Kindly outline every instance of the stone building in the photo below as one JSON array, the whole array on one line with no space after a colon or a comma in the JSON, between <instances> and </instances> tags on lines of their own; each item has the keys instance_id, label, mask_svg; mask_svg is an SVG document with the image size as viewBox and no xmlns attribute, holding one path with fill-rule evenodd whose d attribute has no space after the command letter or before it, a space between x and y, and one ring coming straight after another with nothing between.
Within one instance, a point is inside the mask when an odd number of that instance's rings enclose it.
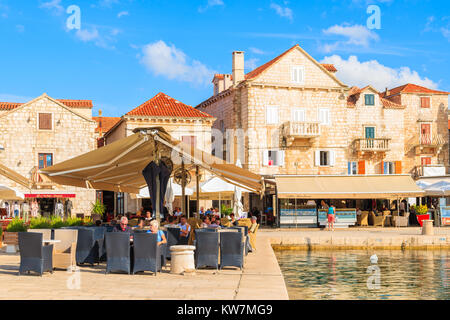
<instances>
[{"instance_id":1,"label":"stone building","mask_svg":"<svg viewBox=\"0 0 450 320\"><path fill-rule=\"evenodd\" d=\"M163 127L173 138L187 143L199 149L206 151L211 152L211 128L215 118L204 112L200 111L177 100L161 92L152 98L122 116L119 121L112 119L107 121L116 123L104 134L105 144L109 144L115 141L133 134L133 130L137 128L152 127ZM143 199L132 199L128 193L116 193L105 191L102 192L103 201L107 207L109 212L114 212L117 214L121 214L129 212L136 212L141 206L148 210L150 202ZM207 173L201 171L201 180L207 178ZM181 205L176 203L174 206Z\"/></svg>"},{"instance_id":2,"label":"stone building","mask_svg":"<svg viewBox=\"0 0 450 320\"><path fill-rule=\"evenodd\" d=\"M91 100L78 100L54 99L44 94L26 103L20 103L0 102L0 143L2 147L0 153L0 163L13 170L31 181L32 189L28 189L0 175L0 183L15 188L24 193L27 201L36 199L40 204L41 213L46 215L54 212L55 202L60 201L71 200L73 206L72 215L79 213L90 215L91 205L95 200L95 191L80 188L57 185L42 178L37 172L39 168L44 168L92 150L96 148L94 133L96 126L96 122L92 120L92 109L93 105Z\"/></svg>"},{"instance_id":3,"label":"stone building","mask_svg":"<svg viewBox=\"0 0 450 320\"><path fill-rule=\"evenodd\" d=\"M239 157L245 168L268 177L278 174L299 175L316 175L387 174L410 173L416 176L424 175L423 165L434 165L445 173L449 151L444 145L448 143L447 122L448 93L410 84L380 92L369 85L363 88L350 87L340 81L335 75L336 69L333 65L319 63L299 46L295 45L274 59L244 75L244 53L240 51L232 52L232 74L218 74L213 77L214 95L199 104L196 108L217 118L213 127L224 133L223 150L228 156L227 160L233 162ZM245 210L257 205L261 210L263 206L257 195L245 198ZM243 129L245 136L244 148L239 149L239 138L235 137L237 129ZM213 145L216 150L220 145Z\"/></svg>"}]
</instances>

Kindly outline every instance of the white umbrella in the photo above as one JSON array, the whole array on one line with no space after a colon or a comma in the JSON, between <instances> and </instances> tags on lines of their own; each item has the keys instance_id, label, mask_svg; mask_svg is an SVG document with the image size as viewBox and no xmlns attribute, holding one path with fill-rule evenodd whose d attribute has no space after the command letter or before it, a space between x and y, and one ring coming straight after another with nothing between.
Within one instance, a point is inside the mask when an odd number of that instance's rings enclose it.
<instances>
[{"instance_id":1,"label":"white umbrella","mask_svg":"<svg viewBox=\"0 0 450 320\"><path fill-rule=\"evenodd\" d=\"M9 187L0 184L0 199L11 200L24 200L25 197L24 194L19 191Z\"/></svg>"},{"instance_id":2,"label":"white umbrella","mask_svg":"<svg viewBox=\"0 0 450 320\"><path fill-rule=\"evenodd\" d=\"M235 186L234 189L234 199L233 204L235 215L240 218L242 215L243 209L243 205L241 201L242 195L242 188ZM242 168L242 166L240 160L238 159L235 165L241 168Z\"/></svg>"},{"instance_id":3,"label":"white umbrella","mask_svg":"<svg viewBox=\"0 0 450 320\"><path fill-rule=\"evenodd\" d=\"M170 178L168 182L168 183L164 199L166 204L166 206L170 214L172 214L173 209L172 205L175 198L174 190L173 187L172 178Z\"/></svg>"}]
</instances>

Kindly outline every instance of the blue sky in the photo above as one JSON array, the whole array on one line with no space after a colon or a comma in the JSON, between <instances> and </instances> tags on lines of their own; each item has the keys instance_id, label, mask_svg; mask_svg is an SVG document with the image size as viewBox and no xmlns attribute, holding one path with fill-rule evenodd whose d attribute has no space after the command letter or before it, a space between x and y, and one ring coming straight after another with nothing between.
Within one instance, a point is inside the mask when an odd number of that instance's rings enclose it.
<instances>
[{"instance_id":1,"label":"blue sky","mask_svg":"<svg viewBox=\"0 0 450 320\"><path fill-rule=\"evenodd\" d=\"M348 85L373 85L380 90L409 82L449 91L450 1L413 0L409 1L393 0L374 1L358 0L285 1L273 0L244 1L224 0L172 1L158 0L0 0L0 101L26 101L45 92L54 98L93 99L95 107L94 114L101 107L105 116L120 116L162 91L183 102L195 106L212 94L211 78L213 73L231 73L231 53L235 50L245 50L246 72L262 64L298 43L319 62L335 63L339 70L337 76ZM68 30L66 23L70 15L65 10L72 5L78 5L81 13L81 29ZM381 15L381 29L367 29L367 19L372 16L365 11L370 4L378 5Z\"/></svg>"}]
</instances>

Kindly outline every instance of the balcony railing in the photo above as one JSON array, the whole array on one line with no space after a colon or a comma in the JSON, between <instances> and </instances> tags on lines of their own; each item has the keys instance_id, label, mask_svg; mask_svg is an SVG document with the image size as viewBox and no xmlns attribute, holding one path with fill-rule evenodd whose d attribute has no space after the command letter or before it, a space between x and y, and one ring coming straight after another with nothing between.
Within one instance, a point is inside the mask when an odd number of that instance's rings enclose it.
<instances>
[{"instance_id":1,"label":"balcony railing","mask_svg":"<svg viewBox=\"0 0 450 320\"><path fill-rule=\"evenodd\" d=\"M283 124L283 134L286 136L302 138L307 138L320 136L320 122L298 122L290 121Z\"/></svg>"},{"instance_id":2,"label":"balcony railing","mask_svg":"<svg viewBox=\"0 0 450 320\"><path fill-rule=\"evenodd\" d=\"M427 177L438 176L444 176L449 174L450 172L450 167L442 164L438 164L436 165L423 165L417 166L412 170L412 174L413 178Z\"/></svg>"},{"instance_id":3,"label":"balcony railing","mask_svg":"<svg viewBox=\"0 0 450 320\"><path fill-rule=\"evenodd\" d=\"M359 138L355 140L355 149L358 151L362 151L366 152L369 151L374 152L378 151L380 152L384 152L389 150L389 142L390 138Z\"/></svg>"},{"instance_id":4,"label":"balcony railing","mask_svg":"<svg viewBox=\"0 0 450 320\"><path fill-rule=\"evenodd\" d=\"M421 134L419 137L418 141L418 145L423 146L440 146L445 144L446 142L444 137L440 134Z\"/></svg>"}]
</instances>

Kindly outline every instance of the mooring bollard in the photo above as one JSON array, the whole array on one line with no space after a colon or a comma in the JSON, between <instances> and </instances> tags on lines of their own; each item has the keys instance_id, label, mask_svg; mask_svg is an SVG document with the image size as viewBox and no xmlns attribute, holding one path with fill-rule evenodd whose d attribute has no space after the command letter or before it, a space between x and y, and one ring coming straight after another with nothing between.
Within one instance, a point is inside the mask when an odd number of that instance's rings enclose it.
<instances>
[{"instance_id":1,"label":"mooring bollard","mask_svg":"<svg viewBox=\"0 0 450 320\"><path fill-rule=\"evenodd\" d=\"M434 235L433 222L433 220L423 220L422 235Z\"/></svg>"},{"instance_id":2,"label":"mooring bollard","mask_svg":"<svg viewBox=\"0 0 450 320\"><path fill-rule=\"evenodd\" d=\"M185 272L191 272L195 271L194 254L195 246L185 245L175 245L170 247L171 255L171 273L176 274L181 274Z\"/></svg>"}]
</instances>

